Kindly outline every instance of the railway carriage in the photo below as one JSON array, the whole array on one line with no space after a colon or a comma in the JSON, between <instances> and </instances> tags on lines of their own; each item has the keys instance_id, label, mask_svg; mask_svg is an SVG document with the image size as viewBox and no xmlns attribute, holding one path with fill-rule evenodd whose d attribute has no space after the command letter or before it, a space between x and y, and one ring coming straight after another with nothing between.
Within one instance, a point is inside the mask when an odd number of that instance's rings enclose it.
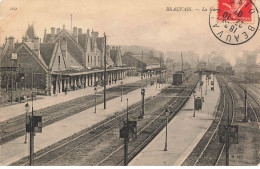
<instances>
[{"instance_id":1,"label":"railway carriage","mask_svg":"<svg viewBox=\"0 0 260 169\"><path fill-rule=\"evenodd\" d=\"M184 75L186 75L182 72L177 72L173 74L173 81L172 85L181 85L182 84L184 80Z\"/></svg>"}]
</instances>

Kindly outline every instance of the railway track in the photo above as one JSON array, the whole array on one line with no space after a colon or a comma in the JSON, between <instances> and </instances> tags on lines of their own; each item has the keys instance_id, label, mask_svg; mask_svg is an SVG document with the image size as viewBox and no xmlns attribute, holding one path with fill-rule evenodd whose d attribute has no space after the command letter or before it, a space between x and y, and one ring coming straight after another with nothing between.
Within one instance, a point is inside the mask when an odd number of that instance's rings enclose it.
<instances>
[{"instance_id":1,"label":"railway track","mask_svg":"<svg viewBox=\"0 0 260 169\"><path fill-rule=\"evenodd\" d=\"M49 107L39 110L34 111L34 115L41 115L43 118L43 127L45 127L58 121L64 119L68 117L95 106L95 96L93 95L87 95L89 96L84 96L70 101ZM25 127L26 119L25 115L21 115L14 118L0 123L0 145L24 135L25 135ZM120 96L121 86L118 86L107 89L107 100L110 100ZM139 81L137 82L124 85L123 86L123 93L126 94L132 91L137 89L141 87L141 82ZM103 91L101 91L97 93L97 104L99 104L103 103L103 97L102 95Z\"/></svg>"},{"instance_id":2,"label":"railway track","mask_svg":"<svg viewBox=\"0 0 260 169\"><path fill-rule=\"evenodd\" d=\"M252 111L254 116L255 116L256 121L257 121L258 127L260 130L260 125L259 121L260 115L259 108L260 110L260 104L258 100L254 97L252 93L249 92L251 91L247 91L247 96L250 96L248 97L247 98L247 103ZM236 83L237 87L238 85L239 87L242 91L247 87L246 85L242 85L238 83Z\"/></svg>"},{"instance_id":3,"label":"railway track","mask_svg":"<svg viewBox=\"0 0 260 169\"><path fill-rule=\"evenodd\" d=\"M187 97L186 98L182 97L178 97L178 98L172 101L170 101L167 105L162 108L157 116L145 126L138 131L137 135L137 139L133 140L130 140L128 148L129 153L128 156L129 161L130 161L154 138L165 126L166 121L165 120L165 116L164 111L167 107L171 112L169 117L169 121L175 116L188 99ZM119 148L112 152L104 159L97 164L95 165L123 165L124 158L122 156L124 152L123 145L124 147L123 143ZM189 96L195 87L198 81L196 81L194 86L190 86L191 90L187 91L183 90L180 96L188 96ZM177 104L174 103L179 103Z\"/></svg>"},{"instance_id":4,"label":"railway track","mask_svg":"<svg viewBox=\"0 0 260 169\"><path fill-rule=\"evenodd\" d=\"M67 158L71 157L72 154L84 151L84 148L88 147L91 149L90 147L99 140L103 140L108 136L110 139L111 135L115 136L112 132L118 133L118 124L124 117L126 113L124 110L123 112L119 112L114 116L107 119L89 129L84 130L80 132L49 147L36 153L35 162L36 165L55 165L55 161L66 161ZM101 165L108 161L105 160L115 159L114 153L115 154L121 153L121 147L123 143L117 135L114 139L117 140L116 146L109 146L111 151L103 152L98 152L100 157L96 156L90 161L85 165ZM147 145L150 140L146 138L147 134L147 130L155 130L150 126L159 126L159 129L154 134L161 130L161 126L165 125L165 118L162 114L157 112L153 120L149 120L138 121L138 126L139 124L142 126L138 132L140 137L140 132L146 140L141 142L147 142ZM181 97L168 99L171 97L161 97L163 95L167 95L167 93L173 89L165 89L165 90L157 96L146 99L147 108L155 104L160 104L159 100L163 100L163 98L167 101L172 104L169 108L172 112L171 117L172 119L175 115L176 107L175 101L183 101L180 103L184 103L187 98ZM141 105L142 104L138 103L129 107L129 115L131 119L136 119L139 114L139 110L141 109ZM11 165L28 165L28 157L25 158L17 162ZM129 155L131 160L143 147L135 148L135 153L133 152ZM183 88L179 90L180 95L185 93L191 94L191 90L186 90ZM85 155L89 150L81 154L82 158L86 158L90 156ZM115 165L119 163L122 158L121 156L118 161L113 164ZM76 165L83 165L85 164L79 163L81 164L76 163ZM153 138L148 133L148 137ZM69 163L69 165L73 165L75 163ZM196 77L195 76L193 80L196 81ZM178 109L182 108L179 105ZM144 146L146 144L141 144ZM131 148L128 149L131 150Z\"/></svg>"},{"instance_id":5,"label":"railway track","mask_svg":"<svg viewBox=\"0 0 260 169\"><path fill-rule=\"evenodd\" d=\"M239 126L238 139L239 144L232 144L230 150L231 155L229 159L231 165L259 165L259 158L258 154L259 150L259 145L260 145L258 141L260 137L259 126L259 111L260 109L258 100L255 98L253 93L250 92L253 90L248 90L247 95L247 113L248 111L247 117L250 122L244 122L245 112L244 91L245 87L249 89L251 86L251 84L245 84L242 82L236 80L234 81L232 77L231 79L226 80L230 82L228 84L234 97L234 110L235 112L234 123ZM223 154L218 165L224 165L225 157Z\"/></svg>"},{"instance_id":6,"label":"railway track","mask_svg":"<svg viewBox=\"0 0 260 169\"><path fill-rule=\"evenodd\" d=\"M223 80L221 77L217 77L218 82L221 89L221 95L215 118L205 134L195 148L188 157L183 163L182 165L185 166L213 166L218 165L220 157L221 157L223 152L225 148L225 144L220 144L218 140L218 128L220 124L227 124L228 111L232 113L229 113L231 121L231 125L233 123L234 115L233 107L234 103L234 99L232 94L228 86Z\"/></svg>"}]
</instances>

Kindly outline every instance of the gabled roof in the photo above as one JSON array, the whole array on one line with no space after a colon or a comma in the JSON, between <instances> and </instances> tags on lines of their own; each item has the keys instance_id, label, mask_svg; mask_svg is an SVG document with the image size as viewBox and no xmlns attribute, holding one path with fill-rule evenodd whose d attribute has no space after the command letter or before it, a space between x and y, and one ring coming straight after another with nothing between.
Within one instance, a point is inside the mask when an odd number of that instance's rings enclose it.
<instances>
[{"instance_id":1,"label":"gabled roof","mask_svg":"<svg viewBox=\"0 0 260 169\"><path fill-rule=\"evenodd\" d=\"M22 42L20 46L19 46L17 50L15 50L18 54L19 50L23 48L24 47L35 60L47 71L48 67L43 60L42 57L37 56L35 52L31 50L31 48L24 42Z\"/></svg>"},{"instance_id":2,"label":"gabled roof","mask_svg":"<svg viewBox=\"0 0 260 169\"><path fill-rule=\"evenodd\" d=\"M8 49L8 45L6 43L1 53L1 58L0 56L1 61L1 65L8 66L6 65L10 66L12 66L8 64L11 64L11 60L10 57L11 59L11 54L14 52L16 52L18 48L23 44L21 43L16 43L14 44L14 48L13 50L9 48Z\"/></svg>"},{"instance_id":3,"label":"gabled roof","mask_svg":"<svg viewBox=\"0 0 260 169\"><path fill-rule=\"evenodd\" d=\"M84 54L84 48L78 43L76 41L73 37L70 30L64 29L63 29L57 34L56 34L54 38L54 42L56 42L60 40L60 38L64 37L66 39L67 43L67 48L74 57L79 63L82 63L82 57ZM51 34L45 34L44 38L44 42L51 42Z\"/></svg>"},{"instance_id":4,"label":"gabled roof","mask_svg":"<svg viewBox=\"0 0 260 169\"><path fill-rule=\"evenodd\" d=\"M54 51L55 45L55 43L41 43L40 46L40 53L46 65L49 66L51 61L52 56Z\"/></svg>"}]
</instances>

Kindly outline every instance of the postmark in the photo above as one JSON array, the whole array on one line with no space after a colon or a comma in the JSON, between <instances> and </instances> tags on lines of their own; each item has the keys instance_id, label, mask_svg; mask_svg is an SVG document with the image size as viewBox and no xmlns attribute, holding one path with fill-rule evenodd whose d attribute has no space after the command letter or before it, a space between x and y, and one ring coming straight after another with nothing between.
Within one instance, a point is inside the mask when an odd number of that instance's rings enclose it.
<instances>
[{"instance_id":1,"label":"postmark","mask_svg":"<svg viewBox=\"0 0 260 169\"><path fill-rule=\"evenodd\" d=\"M231 45L239 45L248 42L256 33L258 29L259 23L259 14L258 10L254 4L251 0L219 0L217 7L210 10L209 21L209 25L212 32L217 39L224 43Z\"/></svg>"}]
</instances>

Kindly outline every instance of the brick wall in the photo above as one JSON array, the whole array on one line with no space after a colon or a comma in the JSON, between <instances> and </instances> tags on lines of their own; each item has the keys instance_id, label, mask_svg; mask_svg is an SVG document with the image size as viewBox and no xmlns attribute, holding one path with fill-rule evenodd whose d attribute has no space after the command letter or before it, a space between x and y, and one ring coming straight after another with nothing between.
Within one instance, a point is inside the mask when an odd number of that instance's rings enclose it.
<instances>
[{"instance_id":1,"label":"brick wall","mask_svg":"<svg viewBox=\"0 0 260 169\"><path fill-rule=\"evenodd\" d=\"M41 65L41 64L37 62L37 61L26 49L22 48L22 49L18 51L17 58L17 60L13 64L21 67L20 72L25 74L25 79L20 81L21 82L17 82L17 88L23 88L25 85L26 83L26 88L32 88L32 74L34 73L35 80L34 81L34 87L38 88L36 89L41 89L45 90L46 89L46 85L47 73ZM10 80L12 78L11 73L2 73L2 79L8 79L6 78L8 75ZM7 55L5 59L10 60L5 63L2 63L2 65L6 66L10 66L11 60ZM2 83L1 85L4 89L6 86L6 80L2 80ZM13 73L13 78L15 78L15 73ZM10 82L9 85L10 86L11 86Z\"/></svg>"}]
</instances>

